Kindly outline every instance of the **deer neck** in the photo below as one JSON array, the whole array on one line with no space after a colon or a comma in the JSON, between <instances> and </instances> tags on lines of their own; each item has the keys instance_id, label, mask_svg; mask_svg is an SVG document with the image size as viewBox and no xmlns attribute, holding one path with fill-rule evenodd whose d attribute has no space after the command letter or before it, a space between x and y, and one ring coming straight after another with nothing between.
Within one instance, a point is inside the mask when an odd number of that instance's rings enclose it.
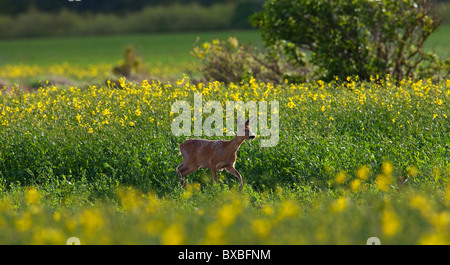
<instances>
[{"instance_id":1,"label":"deer neck","mask_svg":"<svg viewBox=\"0 0 450 265\"><path fill-rule=\"evenodd\" d=\"M246 139L245 136L235 136L230 142L228 150L229 153L236 153L240 146L245 140Z\"/></svg>"}]
</instances>

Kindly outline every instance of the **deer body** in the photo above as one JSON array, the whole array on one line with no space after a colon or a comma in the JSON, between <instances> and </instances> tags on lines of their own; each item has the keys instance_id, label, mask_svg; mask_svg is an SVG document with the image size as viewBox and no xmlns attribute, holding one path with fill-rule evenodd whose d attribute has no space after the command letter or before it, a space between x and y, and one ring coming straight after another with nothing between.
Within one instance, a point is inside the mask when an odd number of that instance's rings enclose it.
<instances>
[{"instance_id":1,"label":"deer body","mask_svg":"<svg viewBox=\"0 0 450 265\"><path fill-rule=\"evenodd\" d=\"M213 141L200 139L191 139L180 144L180 152L183 157L183 161L177 168L177 172L180 180L180 184L184 187L186 182L185 176L196 171L201 167L208 168L212 171L213 179L216 183L218 180L216 171L224 169L231 174L237 177L240 183L241 188L243 187L243 183L241 175L234 167L237 156L237 152L242 143L247 139L254 139L255 137L249 128L249 124L252 119L246 121L243 132L239 132L239 117L238 120L238 132L234 138L230 141L222 140Z\"/></svg>"}]
</instances>

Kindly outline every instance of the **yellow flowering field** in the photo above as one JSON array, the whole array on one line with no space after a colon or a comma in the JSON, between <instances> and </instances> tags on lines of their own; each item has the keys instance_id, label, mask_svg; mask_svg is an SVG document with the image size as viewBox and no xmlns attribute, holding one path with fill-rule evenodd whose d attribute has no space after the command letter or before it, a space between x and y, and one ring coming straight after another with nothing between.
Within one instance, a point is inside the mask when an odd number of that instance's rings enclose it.
<instances>
[{"instance_id":1,"label":"yellow flowering field","mask_svg":"<svg viewBox=\"0 0 450 265\"><path fill-rule=\"evenodd\" d=\"M277 84L257 82L253 79L227 85L217 82L196 83L186 76L176 81L164 83L147 79L137 83L121 78L119 84L108 83L83 87L46 85L31 93L22 92L18 86L0 90L0 244L65 244L70 237L78 237L82 244L365 244L369 237L378 237L382 244L448 244L450 240L450 212L449 115L450 79L437 85L428 80L395 82L388 76L375 76L366 82L355 77L329 82L320 81L300 84ZM267 136L259 135L253 142L245 142L239 150L235 167L243 175L244 187L241 191L237 179L225 172L219 172L219 183L213 183L210 170L200 170L188 176L187 189L181 189L175 169L182 160L177 146L191 136L175 136L170 127L178 114L171 111L175 101L186 101L195 114L195 94L200 94L204 103L218 101L225 110L226 101L267 102L270 107L275 101L280 104L268 114L270 127L273 115L279 116L279 142L274 147L263 147L259 144ZM224 135L203 137L209 139L230 139L234 136ZM203 111L202 121L211 115Z\"/></svg>"},{"instance_id":2,"label":"yellow flowering field","mask_svg":"<svg viewBox=\"0 0 450 265\"><path fill-rule=\"evenodd\" d=\"M13 85L13 82L24 83L19 81L30 81L35 82L39 81L43 82L49 79L60 78L69 78L74 83L78 83L83 81L96 82L101 82L106 79L111 78L115 78L111 73L111 71L115 66L124 63L120 60L117 64L105 63L93 63L85 65L80 65L68 63L60 63L43 65L33 64L8 64L0 66L0 77L6 80L12 80L10 85ZM145 65L143 75L163 80L176 78L181 76L181 73L195 70L195 63L187 61L183 61L181 62L166 63L160 62L155 62Z\"/></svg>"},{"instance_id":3,"label":"yellow flowering field","mask_svg":"<svg viewBox=\"0 0 450 265\"><path fill-rule=\"evenodd\" d=\"M263 203L255 204L253 191L246 187L243 192L215 186L203 190L198 183L189 185L185 191L176 191L170 197L159 197L153 192L143 193L133 188L117 188L117 203L99 203L74 209L63 207L51 207L45 204L45 196L38 188L32 187L25 190L20 200L20 211L11 198L3 198L0 207L1 244L64 244L72 237L78 238L81 244L166 244L170 245L185 244L365 244L370 237L378 237L382 244L449 244L450 197L448 192L434 192L439 199L430 198L429 194L412 189L393 194L375 192L366 190L364 194L352 192L348 187L341 187L339 196L319 192L307 191L311 201L305 202L301 197L305 191L278 188L272 193L266 191L258 196L264 196Z\"/></svg>"}]
</instances>

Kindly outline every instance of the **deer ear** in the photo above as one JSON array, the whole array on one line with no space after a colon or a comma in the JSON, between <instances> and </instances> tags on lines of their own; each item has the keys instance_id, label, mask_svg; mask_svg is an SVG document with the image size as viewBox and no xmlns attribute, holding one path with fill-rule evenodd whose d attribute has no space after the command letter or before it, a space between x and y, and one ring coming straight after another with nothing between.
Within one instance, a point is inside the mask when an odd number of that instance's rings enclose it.
<instances>
[{"instance_id":1,"label":"deer ear","mask_svg":"<svg viewBox=\"0 0 450 265\"><path fill-rule=\"evenodd\" d=\"M251 124L256 120L256 116L254 115L252 115L249 119L249 124Z\"/></svg>"},{"instance_id":2,"label":"deer ear","mask_svg":"<svg viewBox=\"0 0 450 265\"><path fill-rule=\"evenodd\" d=\"M253 124L254 119L255 121L255 117L253 114L245 123L246 126L249 126L252 122Z\"/></svg>"},{"instance_id":3,"label":"deer ear","mask_svg":"<svg viewBox=\"0 0 450 265\"><path fill-rule=\"evenodd\" d=\"M243 123L242 118L241 116L238 116L237 120L237 124L240 125L244 124Z\"/></svg>"}]
</instances>

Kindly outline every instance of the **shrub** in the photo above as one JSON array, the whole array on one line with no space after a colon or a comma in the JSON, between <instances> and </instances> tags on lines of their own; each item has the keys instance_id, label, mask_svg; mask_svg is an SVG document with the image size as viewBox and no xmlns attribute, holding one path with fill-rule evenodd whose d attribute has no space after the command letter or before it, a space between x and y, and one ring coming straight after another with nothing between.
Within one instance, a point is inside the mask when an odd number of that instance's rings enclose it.
<instances>
[{"instance_id":1,"label":"shrub","mask_svg":"<svg viewBox=\"0 0 450 265\"><path fill-rule=\"evenodd\" d=\"M112 70L114 74L120 77L126 77L126 78L130 77L132 73L138 74L142 72L144 72L142 59L140 57L136 56L134 52L134 48L130 46L129 46L125 48L124 59L124 61L119 65L115 66Z\"/></svg>"},{"instance_id":2,"label":"shrub","mask_svg":"<svg viewBox=\"0 0 450 265\"><path fill-rule=\"evenodd\" d=\"M263 10L252 17L253 24L259 27L266 45L273 46L282 41L290 42L297 47L311 52L311 61L317 65L324 78L329 80L337 76L343 78L354 75L367 80L372 75L389 73L396 80L430 74L431 73L418 71L428 66L435 66L435 71L443 71L441 62L436 63L436 57L423 51L423 44L428 38L440 25L434 2L426 0L412 0L396 1L390 0L376 1L356 0L352 1L340 0L311 1L305 0L294 0L278 1L273 0L265 2ZM292 51L285 50L292 57Z\"/></svg>"},{"instance_id":3,"label":"shrub","mask_svg":"<svg viewBox=\"0 0 450 265\"><path fill-rule=\"evenodd\" d=\"M293 82L299 82L306 81L311 75L311 71L306 65L305 54L298 51L296 58L298 60L293 60L284 56L281 50L287 48L287 43L283 43L268 51L259 49L253 46L240 43L235 37L231 37L226 41L216 39L211 42L206 42L201 45L196 44L191 54L201 60L200 71L207 81L212 80L228 83L234 82L235 83L253 78L259 81L276 83L280 83L286 80Z\"/></svg>"}]
</instances>

